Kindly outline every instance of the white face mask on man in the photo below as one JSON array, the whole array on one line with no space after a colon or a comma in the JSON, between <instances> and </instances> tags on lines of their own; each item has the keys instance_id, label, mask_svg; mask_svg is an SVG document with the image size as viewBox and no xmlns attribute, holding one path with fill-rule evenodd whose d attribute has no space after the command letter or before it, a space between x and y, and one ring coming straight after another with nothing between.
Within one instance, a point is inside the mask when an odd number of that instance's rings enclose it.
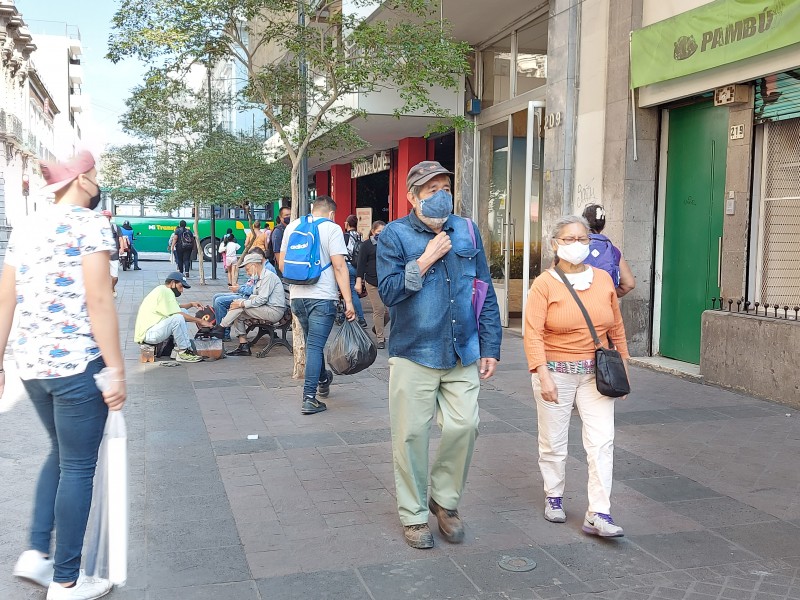
<instances>
[{"instance_id":1,"label":"white face mask on man","mask_svg":"<svg viewBox=\"0 0 800 600\"><path fill-rule=\"evenodd\" d=\"M590 250L590 246L587 244L585 245L577 241L570 244L559 245L557 249L557 256L561 259L566 261L574 265L579 265L588 257Z\"/></svg>"}]
</instances>

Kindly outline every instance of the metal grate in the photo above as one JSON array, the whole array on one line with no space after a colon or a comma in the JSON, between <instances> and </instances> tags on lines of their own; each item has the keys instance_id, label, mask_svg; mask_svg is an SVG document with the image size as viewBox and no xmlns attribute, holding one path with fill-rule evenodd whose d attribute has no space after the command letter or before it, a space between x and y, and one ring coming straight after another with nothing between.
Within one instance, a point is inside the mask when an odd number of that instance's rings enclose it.
<instances>
[{"instance_id":1,"label":"metal grate","mask_svg":"<svg viewBox=\"0 0 800 600\"><path fill-rule=\"evenodd\" d=\"M767 146L765 155L761 261L761 276L760 289L762 302L795 305L800 304L800 118L768 124Z\"/></svg>"}]
</instances>

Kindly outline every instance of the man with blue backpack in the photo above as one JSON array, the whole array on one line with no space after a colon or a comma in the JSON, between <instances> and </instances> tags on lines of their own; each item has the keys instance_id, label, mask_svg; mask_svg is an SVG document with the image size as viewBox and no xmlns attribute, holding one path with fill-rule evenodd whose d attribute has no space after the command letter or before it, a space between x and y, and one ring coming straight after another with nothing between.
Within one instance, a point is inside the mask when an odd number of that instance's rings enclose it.
<instances>
[{"instance_id":1,"label":"man with blue backpack","mask_svg":"<svg viewBox=\"0 0 800 600\"><path fill-rule=\"evenodd\" d=\"M326 369L323 351L334 323L340 290L345 303L345 317L351 321L355 319L355 314L350 285L350 277L345 258L348 254L341 227L332 221L337 207L331 197L323 195L316 198L313 204L311 213L293 221L287 226L282 239L278 261L285 283L290 284L291 310L302 326L306 347L306 365L301 414L312 414L324 411L328 406L316 397L328 398L333 377L332 371Z\"/></svg>"}]
</instances>

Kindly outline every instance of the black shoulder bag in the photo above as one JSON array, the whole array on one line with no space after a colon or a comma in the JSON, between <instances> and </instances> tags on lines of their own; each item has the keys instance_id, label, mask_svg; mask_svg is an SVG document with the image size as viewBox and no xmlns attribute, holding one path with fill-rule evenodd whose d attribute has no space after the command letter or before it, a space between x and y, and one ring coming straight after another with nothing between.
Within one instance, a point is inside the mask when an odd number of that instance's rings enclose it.
<instances>
[{"instance_id":1,"label":"black shoulder bag","mask_svg":"<svg viewBox=\"0 0 800 600\"><path fill-rule=\"evenodd\" d=\"M609 348L603 347L587 311L573 287L564 273L558 266L553 266L556 272L565 284L578 305L585 319L595 344L595 365L596 385L599 392L606 396L614 398L624 396L630 393L630 386L622 357L614 347L609 337Z\"/></svg>"}]
</instances>

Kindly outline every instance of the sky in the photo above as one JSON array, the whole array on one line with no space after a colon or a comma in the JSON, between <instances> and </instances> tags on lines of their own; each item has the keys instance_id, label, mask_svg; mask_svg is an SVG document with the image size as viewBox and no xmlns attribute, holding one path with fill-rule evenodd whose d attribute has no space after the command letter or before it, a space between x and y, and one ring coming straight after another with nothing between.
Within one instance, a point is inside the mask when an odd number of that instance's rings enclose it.
<instances>
[{"instance_id":1,"label":"sky","mask_svg":"<svg viewBox=\"0 0 800 600\"><path fill-rule=\"evenodd\" d=\"M129 95L131 89L142 82L145 69L144 65L134 60L128 60L116 65L105 59L111 27L111 20L119 5L119 0L85 0L78 2L67 2L63 0L15 0L16 5L35 38L37 32L56 33L52 29L61 27L65 24L74 25L80 29L83 52L81 59L84 75L83 93L89 95L92 109L90 114L96 126L85 132L84 139L90 149L102 150L104 145L125 143L132 140L120 129L118 121L125 108L124 101ZM36 58L35 52L32 57L35 64Z\"/></svg>"}]
</instances>

